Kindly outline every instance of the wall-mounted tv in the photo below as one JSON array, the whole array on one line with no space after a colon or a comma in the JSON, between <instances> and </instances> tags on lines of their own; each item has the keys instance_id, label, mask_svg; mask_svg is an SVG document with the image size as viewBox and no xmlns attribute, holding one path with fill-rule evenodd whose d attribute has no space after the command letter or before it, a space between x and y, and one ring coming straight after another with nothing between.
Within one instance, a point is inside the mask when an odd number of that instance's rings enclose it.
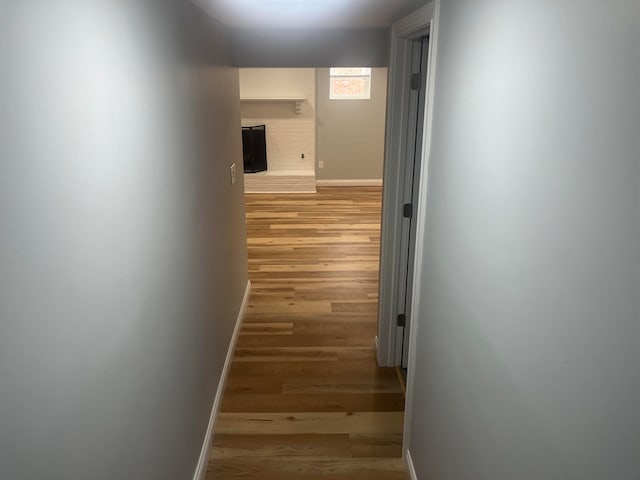
<instances>
[{"instance_id":1,"label":"wall-mounted tv","mask_svg":"<svg viewBox=\"0 0 640 480\"><path fill-rule=\"evenodd\" d=\"M243 152L244 168L244 173L254 173L268 170L267 169L266 131L266 125L264 125L242 127Z\"/></svg>"}]
</instances>

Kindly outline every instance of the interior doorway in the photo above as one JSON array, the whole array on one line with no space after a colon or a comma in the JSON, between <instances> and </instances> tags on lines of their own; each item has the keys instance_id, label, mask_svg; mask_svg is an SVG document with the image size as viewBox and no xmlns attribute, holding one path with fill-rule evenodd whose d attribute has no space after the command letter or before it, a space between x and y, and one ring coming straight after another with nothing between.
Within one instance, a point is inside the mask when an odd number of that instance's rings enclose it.
<instances>
[{"instance_id":1,"label":"interior doorway","mask_svg":"<svg viewBox=\"0 0 640 480\"><path fill-rule=\"evenodd\" d=\"M435 3L431 3L397 22L392 26L391 60L389 68L389 105L387 121L387 136L385 158L380 275L380 294L377 347L378 365L411 368L411 331L416 325L410 315L416 300L415 296L417 275L413 268L420 252L421 224L421 205L424 201L428 168L429 130L433 90L433 58L432 26L435 13Z\"/></svg>"},{"instance_id":2,"label":"interior doorway","mask_svg":"<svg viewBox=\"0 0 640 480\"><path fill-rule=\"evenodd\" d=\"M404 369L408 368L409 339L412 320L411 310L416 238L416 219L414 213L418 200L420 185L419 181L421 168L426 90L426 78L428 59L428 36L424 36L410 40L410 54L411 58L410 71L410 88L407 93L409 98L409 107L407 111L407 145L404 176L403 203L403 214L401 238L399 253L399 280L397 284L398 325L402 330L398 338L400 357L400 366Z\"/></svg>"}]
</instances>

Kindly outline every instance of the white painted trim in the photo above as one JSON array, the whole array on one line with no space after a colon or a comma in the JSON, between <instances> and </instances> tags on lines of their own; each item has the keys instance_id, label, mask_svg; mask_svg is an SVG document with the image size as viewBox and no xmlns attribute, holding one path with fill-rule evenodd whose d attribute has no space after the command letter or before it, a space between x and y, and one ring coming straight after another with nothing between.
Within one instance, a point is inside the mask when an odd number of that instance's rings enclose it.
<instances>
[{"instance_id":1,"label":"white painted trim","mask_svg":"<svg viewBox=\"0 0 640 480\"><path fill-rule=\"evenodd\" d=\"M227 353L212 408L208 426L199 458L193 478L195 480L204 480L207 472L210 454L215 431L215 423L221 403L224 390L231 365L237 341L250 296L251 285L250 281L248 281L240 308L237 317L236 322Z\"/></svg>"},{"instance_id":2,"label":"white painted trim","mask_svg":"<svg viewBox=\"0 0 640 480\"><path fill-rule=\"evenodd\" d=\"M253 174L244 174L244 189L245 193L316 193L316 179L314 173L306 174L306 172L271 172L264 174L259 173Z\"/></svg>"},{"instance_id":3,"label":"white painted trim","mask_svg":"<svg viewBox=\"0 0 640 480\"><path fill-rule=\"evenodd\" d=\"M398 350L402 345L395 319L398 312L397 298L400 242L401 244L403 191L406 156L406 138L409 104L406 90L409 80L410 40L430 33L430 25L436 6L432 1L396 23L392 26L391 41L391 54L389 68L387 121L385 149L380 268L378 327L379 346L377 357L378 365L387 367L398 366Z\"/></svg>"},{"instance_id":4,"label":"white painted trim","mask_svg":"<svg viewBox=\"0 0 640 480\"><path fill-rule=\"evenodd\" d=\"M422 271L426 234L426 215L429 166L432 142L433 113L438 45L438 30L441 0L435 0L435 8L433 17L430 21L429 61L427 75L427 103L425 109L426 121L424 122L422 162L423 167L420 173L420 181L419 196L416 216L417 220L415 263L413 283L411 312L415 312L414 319L410 332L408 365L407 392L406 396L403 441L403 448L408 449L410 445L410 437L414 404L413 399L413 393L415 382L415 373L417 342L417 333L420 327L420 323L427 320L416 317L420 311L422 284Z\"/></svg>"},{"instance_id":5,"label":"white painted trim","mask_svg":"<svg viewBox=\"0 0 640 480\"><path fill-rule=\"evenodd\" d=\"M392 25L392 36L400 38L416 38L428 34L429 21L434 17L435 7L434 1L426 5L425 5L409 15L399 20Z\"/></svg>"},{"instance_id":6,"label":"white painted trim","mask_svg":"<svg viewBox=\"0 0 640 480\"><path fill-rule=\"evenodd\" d=\"M397 253L401 228L400 206L402 202L401 181L405 144L402 132L406 132L407 103L405 99L405 92L402 86L409 84L405 74L406 68L407 42L392 35L391 42L391 56L388 77L388 101L386 127L382 216L380 264L378 325L379 349L377 353L378 365L385 367L395 366L396 329L391 324L397 312L396 298L398 269Z\"/></svg>"},{"instance_id":7,"label":"white painted trim","mask_svg":"<svg viewBox=\"0 0 640 480\"><path fill-rule=\"evenodd\" d=\"M413 463L411 455L409 450L405 450L405 463L411 480L418 480L418 479Z\"/></svg>"},{"instance_id":8,"label":"white painted trim","mask_svg":"<svg viewBox=\"0 0 640 480\"><path fill-rule=\"evenodd\" d=\"M259 190L252 190L244 192L247 194L302 194L313 194L318 193L314 190Z\"/></svg>"},{"instance_id":9,"label":"white painted trim","mask_svg":"<svg viewBox=\"0 0 640 480\"><path fill-rule=\"evenodd\" d=\"M319 187L342 186L383 186L383 179L343 179L335 180L316 180L316 185Z\"/></svg>"}]
</instances>

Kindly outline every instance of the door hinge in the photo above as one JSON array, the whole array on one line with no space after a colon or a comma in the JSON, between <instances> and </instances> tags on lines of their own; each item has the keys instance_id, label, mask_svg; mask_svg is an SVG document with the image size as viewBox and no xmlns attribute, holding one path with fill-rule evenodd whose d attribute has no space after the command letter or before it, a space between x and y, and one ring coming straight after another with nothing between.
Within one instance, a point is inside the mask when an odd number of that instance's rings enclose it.
<instances>
[{"instance_id":1,"label":"door hinge","mask_svg":"<svg viewBox=\"0 0 640 480\"><path fill-rule=\"evenodd\" d=\"M411 90L420 90L421 88L421 74L419 73L413 73L411 76Z\"/></svg>"},{"instance_id":2,"label":"door hinge","mask_svg":"<svg viewBox=\"0 0 640 480\"><path fill-rule=\"evenodd\" d=\"M403 205L403 217L406 218L412 218L413 208L411 203L407 203Z\"/></svg>"},{"instance_id":3,"label":"door hinge","mask_svg":"<svg viewBox=\"0 0 640 480\"><path fill-rule=\"evenodd\" d=\"M404 314L399 314L397 317L397 326L404 327L406 324L406 315Z\"/></svg>"}]
</instances>

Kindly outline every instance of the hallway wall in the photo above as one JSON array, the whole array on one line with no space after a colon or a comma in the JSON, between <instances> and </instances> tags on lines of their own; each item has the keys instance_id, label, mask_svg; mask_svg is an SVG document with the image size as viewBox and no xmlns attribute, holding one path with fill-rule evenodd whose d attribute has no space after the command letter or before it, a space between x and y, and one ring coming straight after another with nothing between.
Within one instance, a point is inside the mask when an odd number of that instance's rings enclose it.
<instances>
[{"instance_id":1,"label":"hallway wall","mask_svg":"<svg viewBox=\"0 0 640 480\"><path fill-rule=\"evenodd\" d=\"M231 334L247 282L247 262L242 177L233 187L229 181L229 163L242 167L238 74L230 65L225 30L185 4L168 7L170 2L54 1L46 2L1 2L0 17L0 320L0 477L10 479L191 479L196 467Z\"/></svg>"},{"instance_id":2,"label":"hallway wall","mask_svg":"<svg viewBox=\"0 0 640 480\"><path fill-rule=\"evenodd\" d=\"M441 2L434 121L427 204L425 251L422 272L410 450L420 480L565 480L640 479L640 415L640 347L640 97L636 88L640 70L639 2L623 1L568 0L564 2L535 2L446 0Z\"/></svg>"}]
</instances>

